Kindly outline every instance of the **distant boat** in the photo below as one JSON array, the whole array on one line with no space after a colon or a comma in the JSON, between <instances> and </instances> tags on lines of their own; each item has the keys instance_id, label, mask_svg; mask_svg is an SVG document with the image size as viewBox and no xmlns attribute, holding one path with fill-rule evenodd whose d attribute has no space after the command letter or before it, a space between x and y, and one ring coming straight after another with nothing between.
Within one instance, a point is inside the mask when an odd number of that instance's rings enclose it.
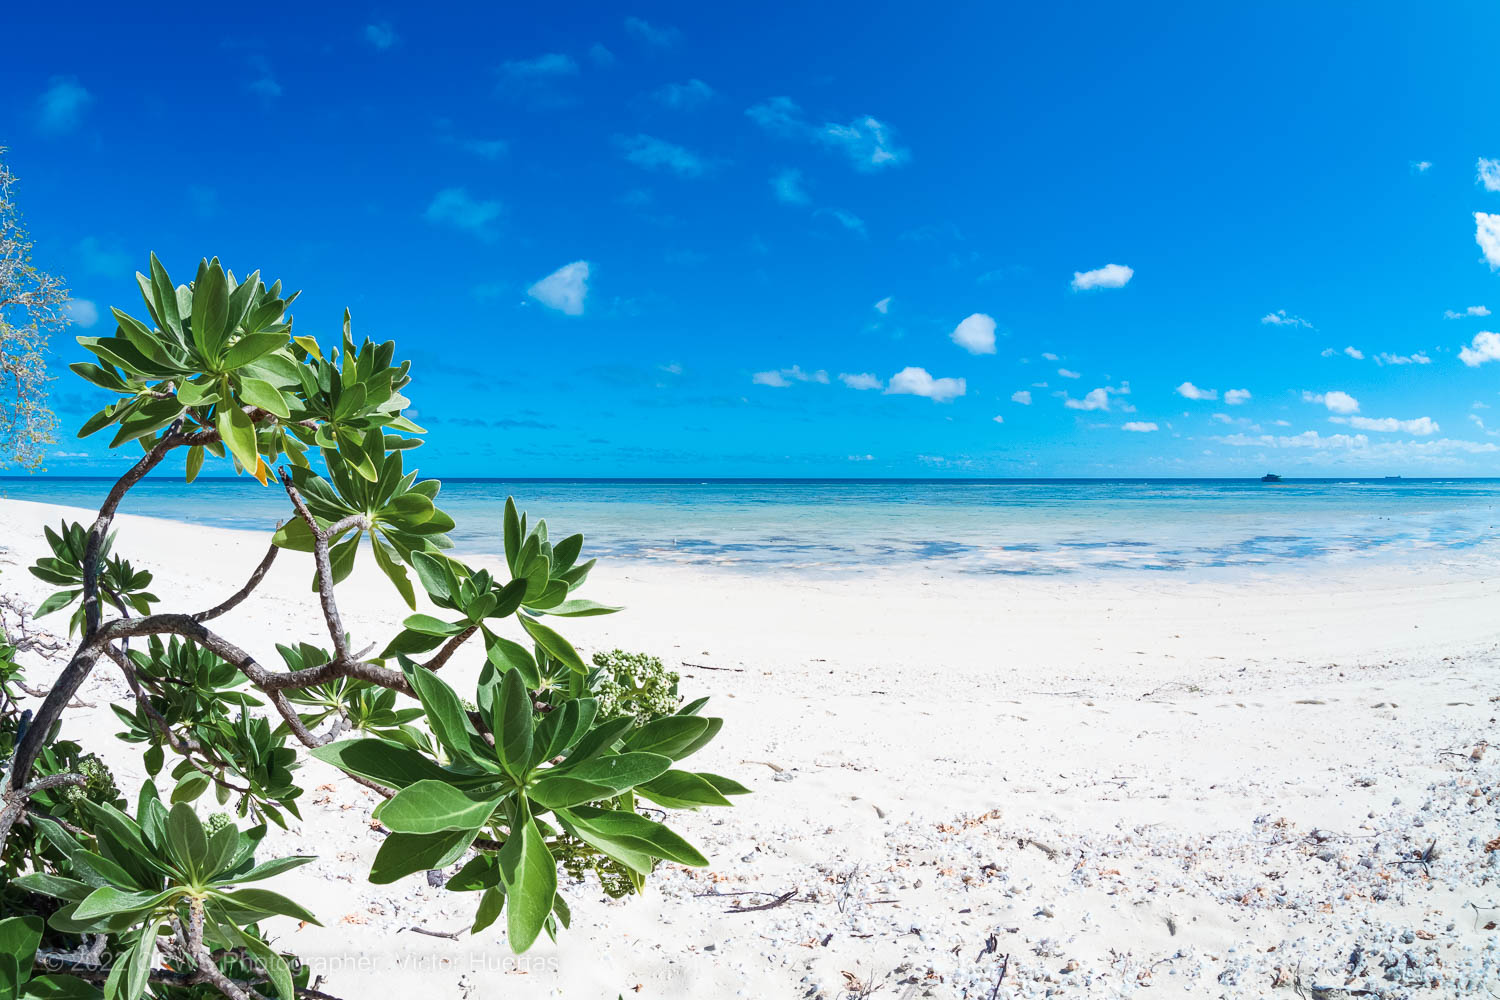
<instances>
[{"instance_id":1,"label":"distant boat","mask_svg":"<svg viewBox=\"0 0 1500 1000\"><path fill-rule=\"evenodd\" d=\"M1399 480L1403 477L1399 475L1390 476L1389 475L1384 477L1384 479L1389 480Z\"/></svg>"},{"instance_id":2,"label":"distant boat","mask_svg":"<svg viewBox=\"0 0 1500 1000\"><path fill-rule=\"evenodd\" d=\"M1276 483L1281 481L1281 476L1271 473L1267 473L1261 478L1261 482L1266 483Z\"/></svg>"}]
</instances>

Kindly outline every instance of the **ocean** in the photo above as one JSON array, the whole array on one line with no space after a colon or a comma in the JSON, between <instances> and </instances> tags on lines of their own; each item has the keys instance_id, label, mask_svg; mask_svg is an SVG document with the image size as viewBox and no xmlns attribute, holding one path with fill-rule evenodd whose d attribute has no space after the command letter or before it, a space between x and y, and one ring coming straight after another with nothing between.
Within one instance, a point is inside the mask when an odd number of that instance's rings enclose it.
<instances>
[{"instance_id":1,"label":"ocean","mask_svg":"<svg viewBox=\"0 0 1500 1000\"><path fill-rule=\"evenodd\" d=\"M452 536L459 553L500 553L503 502L510 494L534 517L544 515L554 536L584 531L588 556L758 570L851 571L875 567L920 565L930 569L981 574L1052 575L1116 571L1179 573L1212 568L1302 566L1380 561L1487 560L1500 551L1500 479L1318 479L1266 484L1253 480L680 480L444 479L439 503L459 524ZM291 512L283 492L246 478L201 479L190 487L177 478L153 475L131 492L124 511L225 527L268 530ZM111 484L103 478L14 477L0 479L0 496L95 508Z\"/></svg>"}]
</instances>

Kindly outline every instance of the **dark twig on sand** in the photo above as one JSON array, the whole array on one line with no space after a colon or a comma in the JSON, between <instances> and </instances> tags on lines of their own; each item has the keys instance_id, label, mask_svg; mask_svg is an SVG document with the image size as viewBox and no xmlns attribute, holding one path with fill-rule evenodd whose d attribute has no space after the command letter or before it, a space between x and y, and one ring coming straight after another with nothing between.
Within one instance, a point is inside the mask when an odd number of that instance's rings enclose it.
<instances>
[{"instance_id":1,"label":"dark twig on sand","mask_svg":"<svg viewBox=\"0 0 1500 1000\"><path fill-rule=\"evenodd\" d=\"M768 910L779 907L793 900L798 895L797 890L793 889L782 894L772 901L767 903L754 906L735 908L724 911L728 913L744 913Z\"/></svg>"}]
</instances>

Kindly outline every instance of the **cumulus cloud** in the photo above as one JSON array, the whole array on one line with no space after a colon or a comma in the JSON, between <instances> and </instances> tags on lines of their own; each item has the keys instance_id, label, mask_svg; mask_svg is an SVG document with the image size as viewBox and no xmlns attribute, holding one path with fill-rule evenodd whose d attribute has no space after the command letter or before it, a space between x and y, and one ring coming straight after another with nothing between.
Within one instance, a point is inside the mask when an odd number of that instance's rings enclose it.
<instances>
[{"instance_id":1,"label":"cumulus cloud","mask_svg":"<svg viewBox=\"0 0 1500 1000\"><path fill-rule=\"evenodd\" d=\"M1324 393L1313 393L1305 390L1302 394L1304 401L1325 406L1330 411L1337 414L1351 414L1359 411L1359 403L1355 398L1343 391L1331 391Z\"/></svg>"},{"instance_id":2,"label":"cumulus cloud","mask_svg":"<svg viewBox=\"0 0 1500 1000\"><path fill-rule=\"evenodd\" d=\"M665 169L683 177L699 177L705 172L707 165L705 160L698 154L686 148L649 135L638 134L634 136L617 136L615 141L628 161L644 169L653 170Z\"/></svg>"},{"instance_id":3,"label":"cumulus cloud","mask_svg":"<svg viewBox=\"0 0 1500 1000\"><path fill-rule=\"evenodd\" d=\"M1052 352L1044 352L1042 355L1043 359L1048 361L1055 362L1061 359L1058 355Z\"/></svg>"},{"instance_id":4,"label":"cumulus cloud","mask_svg":"<svg viewBox=\"0 0 1500 1000\"><path fill-rule=\"evenodd\" d=\"M93 101L93 96L74 76L58 76L51 79L48 87L38 99L38 123L44 132L59 133L70 131L78 125L84 112Z\"/></svg>"},{"instance_id":5,"label":"cumulus cloud","mask_svg":"<svg viewBox=\"0 0 1500 1000\"><path fill-rule=\"evenodd\" d=\"M501 202L489 200L478 200L471 197L464 187L443 189L434 198L423 215L429 222L450 225L484 237L490 236L492 225L502 212Z\"/></svg>"},{"instance_id":6,"label":"cumulus cloud","mask_svg":"<svg viewBox=\"0 0 1500 1000\"><path fill-rule=\"evenodd\" d=\"M1285 310L1281 309L1263 316L1260 321L1264 325L1288 326L1312 329L1312 324L1301 317L1289 314Z\"/></svg>"},{"instance_id":7,"label":"cumulus cloud","mask_svg":"<svg viewBox=\"0 0 1500 1000\"><path fill-rule=\"evenodd\" d=\"M1002 424L1004 423L1004 417L1001 415L997 415L992 418L994 422Z\"/></svg>"},{"instance_id":8,"label":"cumulus cloud","mask_svg":"<svg viewBox=\"0 0 1500 1000\"><path fill-rule=\"evenodd\" d=\"M746 109L746 114L757 124L771 133L785 137L798 138L834 149L846 155L856 169L867 172L904 164L909 158L909 153L897 145L891 127L870 115L845 124L827 122L820 125L807 120L798 105L788 97L776 97Z\"/></svg>"},{"instance_id":9,"label":"cumulus cloud","mask_svg":"<svg viewBox=\"0 0 1500 1000\"><path fill-rule=\"evenodd\" d=\"M1132 278L1134 273L1131 267L1111 263L1093 270L1082 272L1074 272L1071 287L1076 291L1110 288L1123 288Z\"/></svg>"},{"instance_id":10,"label":"cumulus cloud","mask_svg":"<svg viewBox=\"0 0 1500 1000\"><path fill-rule=\"evenodd\" d=\"M874 303L873 308L883 315L888 314L890 306L893 300L893 296L888 296Z\"/></svg>"},{"instance_id":11,"label":"cumulus cloud","mask_svg":"<svg viewBox=\"0 0 1500 1000\"><path fill-rule=\"evenodd\" d=\"M1201 401L1210 401L1218 399L1218 391L1211 389L1201 389L1190 382L1185 381L1176 388L1175 392L1186 399Z\"/></svg>"},{"instance_id":12,"label":"cumulus cloud","mask_svg":"<svg viewBox=\"0 0 1500 1000\"><path fill-rule=\"evenodd\" d=\"M1402 420L1395 418L1374 418L1358 416L1346 417L1335 416L1330 418L1333 422L1345 424L1359 430L1387 433L1401 432L1421 436L1429 436L1439 431L1439 425L1430 418L1425 416L1408 420Z\"/></svg>"},{"instance_id":13,"label":"cumulus cloud","mask_svg":"<svg viewBox=\"0 0 1500 1000\"><path fill-rule=\"evenodd\" d=\"M789 368L753 373L751 383L779 388L787 387L796 382L811 382L826 384L830 381L827 372L822 370L810 372L802 370L799 365L794 365Z\"/></svg>"},{"instance_id":14,"label":"cumulus cloud","mask_svg":"<svg viewBox=\"0 0 1500 1000\"><path fill-rule=\"evenodd\" d=\"M1425 173L1433 166L1432 161L1411 161L1410 165L1413 172L1420 173Z\"/></svg>"},{"instance_id":15,"label":"cumulus cloud","mask_svg":"<svg viewBox=\"0 0 1500 1000\"><path fill-rule=\"evenodd\" d=\"M1481 331L1474 336L1470 345L1463 347L1459 354L1460 359L1466 366L1475 367L1492 360L1500 360L1500 334L1487 331Z\"/></svg>"},{"instance_id":16,"label":"cumulus cloud","mask_svg":"<svg viewBox=\"0 0 1500 1000\"><path fill-rule=\"evenodd\" d=\"M99 321L99 307L87 299L69 299L63 307L70 321L77 324L86 330Z\"/></svg>"},{"instance_id":17,"label":"cumulus cloud","mask_svg":"<svg viewBox=\"0 0 1500 1000\"><path fill-rule=\"evenodd\" d=\"M1032 393L1028 390L1018 390L1011 395L1010 399L1014 402L1019 404L1028 406L1032 404Z\"/></svg>"},{"instance_id":18,"label":"cumulus cloud","mask_svg":"<svg viewBox=\"0 0 1500 1000\"><path fill-rule=\"evenodd\" d=\"M810 198L803 184L803 176L801 170L791 169L783 169L771 178L771 185L776 198L783 203L801 205L808 204Z\"/></svg>"},{"instance_id":19,"label":"cumulus cloud","mask_svg":"<svg viewBox=\"0 0 1500 1000\"><path fill-rule=\"evenodd\" d=\"M1375 356L1376 365L1428 365L1432 363L1432 359L1423 352L1417 352L1410 355L1396 355L1383 352Z\"/></svg>"},{"instance_id":20,"label":"cumulus cloud","mask_svg":"<svg viewBox=\"0 0 1500 1000\"><path fill-rule=\"evenodd\" d=\"M1121 429L1128 432L1156 432L1159 428L1155 422L1131 421L1123 424Z\"/></svg>"},{"instance_id":21,"label":"cumulus cloud","mask_svg":"<svg viewBox=\"0 0 1500 1000\"><path fill-rule=\"evenodd\" d=\"M1492 270L1500 270L1500 214L1490 214L1476 211L1474 215L1476 223L1476 243L1481 248L1484 258Z\"/></svg>"},{"instance_id":22,"label":"cumulus cloud","mask_svg":"<svg viewBox=\"0 0 1500 1000\"><path fill-rule=\"evenodd\" d=\"M841 373L838 377L848 388L859 390L876 390L884 388L884 382L872 373Z\"/></svg>"},{"instance_id":23,"label":"cumulus cloud","mask_svg":"<svg viewBox=\"0 0 1500 1000\"><path fill-rule=\"evenodd\" d=\"M526 292L529 296L546 306L572 316L583 315L591 266L588 261L580 260L566 265L532 285Z\"/></svg>"},{"instance_id":24,"label":"cumulus cloud","mask_svg":"<svg viewBox=\"0 0 1500 1000\"><path fill-rule=\"evenodd\" d=\"M715 95L714 89L700 79L694 78L684 83L670 83L656 90L652 96L659 103L674 110L692 110L703 106L711 101Z\"/></svg>"},{"instance_id":25,"label":"cumulus cloud","mask_svg":"<svg viewBox=\"0 0 1500 1000\"><path fill-rule=\"evenodd\" d=\"M966 379L950 377L935 378L921 367L909 366L892 376L886 390L886 394L906 394L920 396L931 399L936 402L948 402L966 393Z\"/></svg>"},{"instance_id":26,"label":"cumulus cloud","mask_svg":"<svg viewBox=\"0 0 1500 1000\"><path fill-rule=\"evenodd\" d=\"M1343 353L1356 360L1363 360L1365 356L1362 351L1352 346L1346 346Z\"/></svg>"},{"instance_id":27,"label":"cumulus cloud","mask_svg":"<svg viewBox=\"0 0 1500 1000\"><path fill-rule=\"evenodd\" d=\"M1251 399L1251 394L1249 390L1245 389L1232 389L1226 391L1223 396L1223 400L1228 406L1240 405Z\"/></svg>"},{"instance_id":28,"label":"cumulus cloud","mask_svg":"<svg viewBox=\"0 0 1500 1000\"><path fill-rule=\"evenodd\" d=\"M397 43L397 35L389 21L380 21L366 25L364 32L364 37L369 44L379 51L387 51Z\"/></svg>"},{"instance_id":29,"label":"cumulus cloud","mask_svg":"<svg viewBox=\"0 0 1500 1000\"><path fill-rule=\"evenodd\" d=\"M576 75L579 70L577 63L569 56L559 53L547 53L530 59L505 61L502 65L502 70L507 76L517 80L536 80Z\"/></svg>"},{"instance_id":30,"label":"cumulus cloud","mask_svg":"<svg viewBox=\"0 0 1500 1000\"><path fill-rule=\"evenodd\" d=\"M638 39L651 45L662 47L668 47L677 43L681 37L681 32L675 27L654 25L637 16L625 17L624 24L627 32Z\"/></svg>"},{"instance_id":31,"label":"cumulus cloud","mask_svg":"<svg viewBox=\"0 0 1500 1000\"><path fill-rule=\"evenodd\" d=\"M995 321L989 315L975 312L960 322L950 335L952 341L972 354L996 354Z\"/></svg>"},{"instance_id":32,"label":"cumulus cloud","mask_svg":"<svg viewBox=\"0 0 1500 1000\"><path fill-rule=\"evenodd\" d=\"M1488 317L1491 313L1487 306L1479 305L1467 307L1465 310L1459 311L1450 309L1444 311L1444 319L1458 319L1474 317Z\"/></svg>"},{"instance_id":33,"label":"cumulus cloud","mask_svg":"<svg viewBox=\"0 0 1500 1000\"><path fill-rule=\"evenodd\" d=\"M1479 158L1476 165L1477 171L1476 182L1484 187L1489 192L1500 192L1500 160Z\"/></svg>"},{"instance_id":34,"label":"cumulus cloud","mask_svg":"<svg viewBox=\"0 0 1500 1000\"><path fill-rule=\"evenodd\" d=\"M815 216L825 216L834 218L843 227L862 236L866 236L866 229L864 221L859 217L850 212L835 208L821 208L814 212Z\"/></svg>"},{"instance_id":35,"label":"cumulus cloud","mask_svg":"<svg viewBox=\"0 0 1500 1000\"><path fill-rule=\"evenodd\" d=\"M1056 373L1061 377L1072 379L1077 379L1081 378L1081 372L1076 371L1064 368L1059 368Z\"/></svg>"},{"instance_id":36,"label":"cumulus cloud","mask_svg":"<svg viewBox=\"0 0 1500 1000\"><path fill-rule=\"evenodd\" d=\"M1066 408L1085 411L1108 410L1110 405L1109 390L1102 387L1093 389L1081 399L1075 399L1064 393L1062 394L1063 402Z\"/></svg>"}]
</instances>

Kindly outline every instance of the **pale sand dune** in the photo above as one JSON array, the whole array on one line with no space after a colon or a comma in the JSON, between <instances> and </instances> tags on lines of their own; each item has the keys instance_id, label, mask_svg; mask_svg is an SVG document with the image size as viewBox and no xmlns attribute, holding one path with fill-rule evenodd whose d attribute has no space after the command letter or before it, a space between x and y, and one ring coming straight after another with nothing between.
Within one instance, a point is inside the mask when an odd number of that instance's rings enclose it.
<instances>
[{"instance_id":1,"label":"pale sand dune","mask_svg":"<svg viewBox=\"0 0 1500 1000\"><path fill-rule=\"evenodd\" d=\"M493 931L454 942L410 934L411 925L446 931L466 926L475 899L429 887L419 876L382 888L363 881L379 839L368 829L369 795L316 763L306 764L305 822L274 846L323 858L281 884L322 917L326 928L279 927L288 948L333 962L327 988L344 997L845 997L856 982L884 997L989 997L1006 954L1010 965L997 996L1289 996L1299 967L1304 985L1369 987L1386 996L1500 995L1500 953L1487 922L1499 920L1500 853L1483 849L1500 831L1499 748L1475 762L1457 755L1496 737L1500 582L1465 564L1188 578L1116 574L1091 579L980 577L889 570L813 577L617 564L598 569L584 594L630 607L621 615L565 623L565 632L586 650L619 646L656 653L681 669L686 694L710 694L727 727L694 766L738 777L757 792L735 809L680 815L672 822L712 859L707 872L663 867L643 898L612 904L592 882L567 888L575 925L554 945L544 939L515 970ZM123 515L116 550L155 572L164 609L198 610L234 591L263 554L268 537ZM273 642L325 639L309 588L311 558L285 552L254 598L220 621L221 630L278 669ZM49 590L23 570L43 549L40 528L65 509L0 500L0 590L39 600ZM140 779L106 703L124 692L115 672L100 668L82 695L98 707L68 715L66 732L117 760L123 787ZM338 595L357 646L387 639L406 609L369 564ZM461 690L472 681L481 653L474 649L446 669ZM1436 838L1441 854L1431 866L1395 865ZM727 913L792 890L800 895L770 911ZM698 898L713 887L771 895Z\"/></svg>"}]
</instances>

